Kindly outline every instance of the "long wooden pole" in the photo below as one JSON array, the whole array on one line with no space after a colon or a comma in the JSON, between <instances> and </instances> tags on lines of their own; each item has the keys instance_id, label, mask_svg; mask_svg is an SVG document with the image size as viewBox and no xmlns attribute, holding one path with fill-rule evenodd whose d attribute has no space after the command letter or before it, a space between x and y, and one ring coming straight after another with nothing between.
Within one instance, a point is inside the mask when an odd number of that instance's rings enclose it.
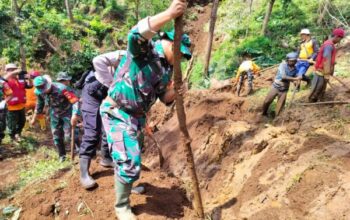
<instances>
[{"instance_id":1,"label":"long wooden pole","mask_svg":"<svg viewBox=\"0 0 350 220\"><path fill-rule=\"evenodd\" d=\"M183 30L183 20L182 15L175 20L175 26L174 49L174 76L176 96L176 106L177 114L180 130L182 134L182 139L184 143L184 149L186 156L186 163L191 178L192 184L191 183L194 196L193 206L198 215L202 219L204 219L204 214L201 196L195 166L193 155L191 147L191 139L187 128L186 121L186 116L184 106L184 101L182 92L178 92L182 87L182 78L181 65L180 61L182 56L180 52L180 47Z\"/></svg>"},{"instance_id":2,"label":"long wooden pole","mask_svg":"<svg viewBox=\"0 0 350 220\"><path fill-rule=\"evenodd\" d=\"M308 106L323 105L328 105L343 104L350 104L350 101L326 101L324 102L307 103L299 103L296 105L303 106Z\"/></svg>"}]
</instances>

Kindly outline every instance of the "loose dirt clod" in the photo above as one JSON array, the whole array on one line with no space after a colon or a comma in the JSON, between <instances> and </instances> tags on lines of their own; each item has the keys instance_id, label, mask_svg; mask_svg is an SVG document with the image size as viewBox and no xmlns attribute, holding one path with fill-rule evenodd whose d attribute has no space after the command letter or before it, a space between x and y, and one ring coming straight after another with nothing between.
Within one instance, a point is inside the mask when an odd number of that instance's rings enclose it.
<instances>
[{"instance_id":1,"label":"loose dirt clod","mask_svg":"<svg viewBox=\"0 0 350 220\"><path fill-rule=\"evenodd\" d=\"M53 214L55 207L55 205L53 204L43 204L40 209L39 214L45 216L49 216Z\"/></svg>"}]
</instances>

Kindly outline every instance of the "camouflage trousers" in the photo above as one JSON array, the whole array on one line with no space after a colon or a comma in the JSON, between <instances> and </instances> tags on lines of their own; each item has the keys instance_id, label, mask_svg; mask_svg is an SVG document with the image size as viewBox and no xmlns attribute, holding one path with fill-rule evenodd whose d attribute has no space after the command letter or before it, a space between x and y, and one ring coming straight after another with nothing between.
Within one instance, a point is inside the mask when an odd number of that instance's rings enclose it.
<instances>
[{"instance_id":1,"label":"camouflage trousers","mask_svg":"<svg viewBox=\"0 0 350 220\"><path fill-rule=\"evenodd\" d=\"M5 109L0 109L0 142L1 144L1 140L5 137L6 123L6 114L7 110Z\"/></svg>"},{"instance_id":2,"label":"camouflage trousers","mask_svg":"<svg viewBox=\"0 0 350 220\"><path fill-rule=\"evenodd\" d=\"M143 143L143 136L142 129L145 125L145 117L137 118L117 108L114 108L108 101L104 101L101 105L100 110L103 125L106 132L108 145L115 165L115 175L117 180L125 184L132 183L136 181L139 178L141 170L141 150Z\"/></svg>"},{"instance_id":3,"label":"camouflage trousers","mask_svg":"<svg viewBox=\"0 0 350 220\"><path fill-rule=\"evenodd\" d=\"M56 113L51 110L50 113L50 124L51 130L53 137L54 144L58 151L60 157L66 155L66 151L65 146L66 143L70 143L70 139L71 125L70 121L72 115L70 111L64 114L57 115Z\"/></svg>"}]
</instances>

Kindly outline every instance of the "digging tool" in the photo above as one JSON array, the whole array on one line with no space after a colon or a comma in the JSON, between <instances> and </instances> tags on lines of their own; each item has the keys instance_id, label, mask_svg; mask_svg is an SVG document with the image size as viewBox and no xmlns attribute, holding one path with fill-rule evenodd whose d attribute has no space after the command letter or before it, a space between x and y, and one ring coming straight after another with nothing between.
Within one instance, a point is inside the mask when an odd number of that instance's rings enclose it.
<instances>
[{"instance_id":1,"label":"digging tool","mask_svg":"<svg viewBox=\"0 0 350 220\"><path fill-rule=\"evenodd\" d=\"M158 142L155 138L152 133L149 133L148 135L151 140L153 141L156 146L158 151L159 159L160 168L162 168L162 167L164 163L164 158L162 154L162 152L160 146Z\"/></svg>"},{"instance_id":2,"label":"digging tool","mask_svg":"<svg viewBox=\"0 0 350 220\"><path fill-rule=\"evenodd\" d=\"M275 64L275 65L268 67L259 71L260 73L263 72L265 72L266 71L277 67L281 64Z\"/></svg>"},{"instance_id":3,"label":"digging tool","mask_svg":"<svg viewBox=\"0 0 350 220\"><path fill-rule=\"evenodd\" d=\"M307 103L298 103L297 105L303 106L307 106L322 105L330 105L341 104L339 105L344 104L350 104L350 101L326 101L324 102Z\"/></svg>"},{"instance_id":4,"label":"digging tool","mask_svg":"<svg viewBox=\"0 0 350 220\"><path fill-rule=\"evenodd\" d=\"M185 73L185 77L183 81L183 83L188 83L190 78L190 74L192 69L195 55L193 54L188 65Z\"/></svg>"},{"instance_id":5,"label":"digging tool","mask_svg":"<svg viewBox=\"0 0 350 220\"><path fill-rule=\"evenodd\" d=\"M74 164L74 158L75 154L74 156L75 141L75 130L76 126L74 125L75 126L71 126L71 144L70 142L71 148L71 160Z\"/></svg>"},{"instance_id":6,"label":"digging tool","mask_svg":"<svg viewBox=\"0 0 350 220\"><path fill-rule=\"evenodd\" d=\"M294 101L296 92L298 87L299 86L301 81L299 80L295 86L295 88L294 88L290 103L289 103L288 107L289 109L292 105Z\"/></svg>"},{"instance_id":7,"label":"digging tool","mask_svg":"<svg viewBox=\"0 0 350 220\"><path fill-rule=\"evenodd\" d=\"M153 132L151 128L147 122L145 127L145 129L144 127L145 132L149 138L153 141L156 146L158 151L159 161L160 168L162 168L162 167L164 163L164 159L160 146L158 142L155 138L153 134ZM161 119L160 119L153 125L155 126L159 123ZM148 114L147 117L149 116Z\"/></svg>"},{"instance_id":8,"label":"digging tool","mask_svg":"<svg viewBox=\"0 0 350 220\"><path fill-rule=\"evenodd\" d=\"M181 60L182 56L180 52L181 41L182 37L183 29L183 15L175 19L175 25L174 50L174 77L176 97L176 106L177 116L184 146L184 150L186 157L187 167L190 175L192 188L194 197L193 206L200 219L204 219L204 213L201 195L200 193L198 180L195 166L194 159L191 147L191 138L188 131L186 123L186 115L184 107L184 100L182 92L181 92L183 85L181 69Z\"/></svg>"},{"instance_id":9,"label":"digging tool","mask_svg":"<svg viewBox=\"0 0 350 220\"><path fill-rule=\"evenodd\" d=\"M331 89L334 89L333 85L331 84L329 80L327 82Z\"/></svg>"},{"instance_id":10,"label":"digging tool","mask_svg":"<svg viewBox=\"0 0 350 220\"><path fill-rule=\"evenodd\" d=\"M350 93L350 88L341 80L337 77L333 75L331 75L331 77L338 81L338 82L344 86L347 90L347 91L345 92Z\"/></svg>"}]
</instances>

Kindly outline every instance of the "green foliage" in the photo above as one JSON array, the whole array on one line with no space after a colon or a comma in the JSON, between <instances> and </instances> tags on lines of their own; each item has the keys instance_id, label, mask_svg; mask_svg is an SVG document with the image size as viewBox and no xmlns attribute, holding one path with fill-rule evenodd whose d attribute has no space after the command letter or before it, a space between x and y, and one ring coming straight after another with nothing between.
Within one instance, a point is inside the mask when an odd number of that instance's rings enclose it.
<instances>
[{"instance_id":1,"label":"green foliage","mask_svg":"<svg viewBox=\"0 0 350 220\"><path fill-rule=\"evenodd\" d=\"M314 0L308 1L307 4L302 0L277 0L274 5L268 28L268 32L266 37L259 36L266 9L266 0L255 0L251 12L249 9L249 0L244 3L239 0L225 0L220 4L216 29L216 36L221 36L223 40L213 53L211 62L210 71L211 76L221 79L233 76L241 61L241 58L244 53L250 53L254 59L256 63L263 67L269 66L280 62L288 52L295 51L300 41L299 33L302 28L309 28L317 40L321 43L324 38L329 34L331 29L335 26L334 20L328 16L325 17L324 26L318 25L319 11L320 1ZM345 22L350 16L350 7L345 5L343 1L332 1L333 5L329 10L337 17ZM282 43L288 46L282 47Z\"/></svg>"},{"instance_id":2,"label":"green foliage","mask_svg":"<svg viewBox=\"0 0 350 220\"><path fill-rule=\"evenodd\" d=\"M36 150L38 145L38 144L37 140L32 137L25 137L21 142L19 146L19 148L26 150L26 152L32 152Z\"/></svg>"},{"instance_id":3,"label":"green foliage","mask_svg":"<svg viewBox=\"0 0 350 220\"><path fill-rule=\"evenodd\" d=\"M22 39L25 46L28 67L37 66L34 64L39 64L50 74L54 76L58 71L67 70L73 77L73 79L78 79L81 73L91 66L91 61L93 57L105 50L111 51L121 47L125 47L128 30L138 22L135 18L136 12L134 2L109 0L104 1L90 0L82 0L74 4L71 2L72 9L75 23L71 23L67 16L64 1L60 0L41 0L43 1L30 0L26 1L21 9L19 18L15 18L15 14L12 10L11 5L11 0L4 0L0 2L0 36L2 40L0 43L0 54L8 60L12 62L19 62L19 48L20 32L24 33ZM139 0L139 19L159 12L167 7L170 1L151 0L151 1ZM15 19L19 21L19 27L15 28ZM165 28L170 29L170 25ZM47 44L47 39L51 44ZM21 0L18 4L22 4Z\"/></svg>"},{"instance_id":4,"label":"green foliage","mask_svg":"<svg viewBox=\"0 0 350 220\"><path fill-rule=\"evenodd\" d=\"M224 41L220 46L213 54L212 56L211 63L209 70L209 75L214 77L218 79L225 79L234 75L234 71L239 65L239 61L237 56L235 52L234 51L235 46L234 42L230 41Z\"/></svg>"},{"instance_id":5,"label":"green foliage","mask_svg":"<svg viewBox=\"0 0 350 220\"><path fill-rule=\"evenodd\" d=\"M203 88L209 88L210 84L210 83L209 79L203 77L203 71L204 67L203 63L200 59L196 59L193 64L190 80L191 87L200 89Z\"/></svg>"},{"instance_id":6,"label":"green foliage","mask_svg":"<svg viewBox=\"0 0 350 220\"><path fill-rule=\"evenodd\" d=\"M237 55L237 56L241 57L246 53L250 54L254 59L257 64L263 67L275 64L277 60L282 60L285 55L284 51L276 49L276 46L278 49L278 45L277 45L269 38L261 36L256 36L252 37L249 37L244 40L240 45L236 47L235 51ZM270 58L274 56L274 59Z\"/></svg>"}]
</instances>

